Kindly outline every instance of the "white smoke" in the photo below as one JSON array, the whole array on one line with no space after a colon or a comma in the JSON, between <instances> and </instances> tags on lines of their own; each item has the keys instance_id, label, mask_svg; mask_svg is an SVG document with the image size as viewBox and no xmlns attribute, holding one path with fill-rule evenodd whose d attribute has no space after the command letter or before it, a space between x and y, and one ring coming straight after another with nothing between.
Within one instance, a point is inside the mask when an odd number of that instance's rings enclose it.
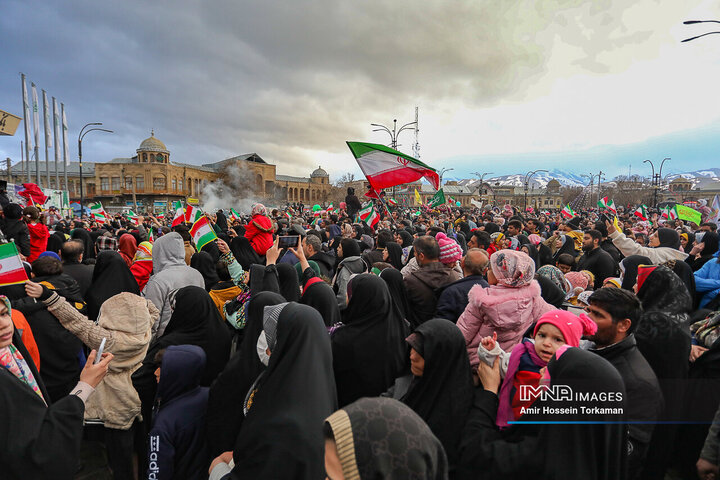
<instances>
[{"instance_id":1,"label":"white smoke","mask_svg":"<svg viewBox=\"0 0 720 480\"><path fill-rule=\"evenodd\" d=\"M202 209L207 212L214 213L220 208L227 212L233 207L239 214L249 214L253 204L263 201L263 197L258 192L257 186L254 180L254 173L251 168L246 168L236 163L224 170L220 178L204 186L200 195Z\"/></svg>"}]
</instances>

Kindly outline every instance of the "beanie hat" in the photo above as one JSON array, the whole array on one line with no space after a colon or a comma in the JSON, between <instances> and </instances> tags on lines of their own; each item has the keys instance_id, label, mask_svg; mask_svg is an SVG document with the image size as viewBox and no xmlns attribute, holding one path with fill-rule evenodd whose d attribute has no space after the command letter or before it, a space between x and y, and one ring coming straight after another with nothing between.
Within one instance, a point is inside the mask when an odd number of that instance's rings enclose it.
<instances>
[{"instance_id":1,"label":"beanie hat","mask_svg":"<svg viewBox=\"0 0 720 480\"><path fill-rule=\"evenodd\" d=\"M438 232L435 237L438 243L440 252L439 259L443 264L451 264L462 259L462 251L460 246L457 242L447 237L443 232Z\"/></svg>"},{"instance_id":2,"label":"beanie hat","mask_svg":"<svg viewBox=\"0 0 720 480\"><path fill-rule=\"evenodd\" d=\"M10 219L20 219L22 215L22 207L15 203L11 203L3 208L5 218Z\"/></svg>"},{"instance_id":3,"label":"beanie hat","mask_svg":"<svg viewBox=\"0 0 720 480\"><path fill-rule=\"evenodd\" d=\"M572 271L565 274L566 279L569 281L573 289L580 288L584 291L588 287L589 280L587 276L581 272L574 272Z\"/></svg>"},{"instance_id":4,"label":"beanie hat","mask_svg":"<svg viewBox=\"0 0 720 480\"><path fill-rule=\"evenodd\" d=\"M583 312L577 316L565 310L551 310L540 317L537 322L533 332L533 338L536 334L540 326L545 323L551 324L560 330L564 338L566 344L578 348L580 339L584 335L593 335L597 330L597 326L595 322Z\"/></svg>"},{"instance_id":5,"label":"beanie hat","mask_svg":"<svg viewBox=\"0 0 720 480\"><path fill-rule=\"evenodd\" d=\"M574 230L578 230L580 228L580 224L581 218L577 216L569 220L569 221L565 223Z\"/></svg>"},{"instance_id":6,"label":"beanie hat","mask_svg":"<svg viewBox=\"0 0 720 480\"><path fill-rule=\"evenodd\" d=\"M528 238L532 245L537 246L542 241L542 237L536 234L532 234L528 236Z\"/></svg>"}]
</instances>

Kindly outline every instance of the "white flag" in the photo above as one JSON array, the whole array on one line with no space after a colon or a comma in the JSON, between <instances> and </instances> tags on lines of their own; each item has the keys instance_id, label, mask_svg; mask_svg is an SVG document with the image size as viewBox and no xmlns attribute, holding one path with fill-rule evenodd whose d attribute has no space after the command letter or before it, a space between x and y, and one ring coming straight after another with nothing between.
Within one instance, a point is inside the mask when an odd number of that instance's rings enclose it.
<instances>
[{"instance_id":1,"label":"white flag","mask_svg":"<svg viewBox=\"0 0 720 480\"><path fill-rule=\"evenodd\" d=\"M69 145L67 137L68 129L67 124L64 107L64 104L61 104L62 118L62 123L63 145L63 152L64 162L66 166L69 165Z\"/></svg>"},{"instance_id":2,"label":"white flag","mask_svg":"<svg viewBox=\"0 0 720 480\"><path fill-rule=\"evenodd\" d=\"M43 90L42 92L43 96L44 118L45 145L49 148L52 148L52 141L51 132L49 128L50 122L50 110L48 104L47 93Z\"/></svg>"},{"instance_id":3,"label":"white flag","mask_svg":"<svg viewBox=\"0 0 720 480\"><path fill-rule=\"evenodd\" d=\"M711 212L707 219L707 222L711 222L716 224L716 225L720 226L720 197L716 194L710 207Z\"/></svg>"},{"instance_id":4,"label":"white flag","mask_svg":"<svg viewBox=\"0 0 720 480\"><path fill-rule=\"evenodd\" d=\"M31 151L33 147L32 146L32 138L30 125L30 121L31 117L27 91L26 85L23 78L22 86L23 100L23 109L25 128L25 133L27 141L27 151Z\"/></svg>"},{"instance_id":5,"label":"white flag","mask_svg":"<svg viewBox=\"0 0 720 480\"><path fill-rule=\"evenodd\" d=\"M482 201L478 201L474 199L471 199L470 202L479 209L482 209L483 205L483 203Z\"/></svg>"},{"instance_id":6,"label":"white flag","mask_svg":"<svg viewBox=\"0 0 720 480\"><path fill-rule=\"evenodd\" d=\"M33 124L34 130L34 143L36 147L39 145L39 121L38 102L38 98L35 84L31 82L32 96Z\"/></svg>"}]
</instances>

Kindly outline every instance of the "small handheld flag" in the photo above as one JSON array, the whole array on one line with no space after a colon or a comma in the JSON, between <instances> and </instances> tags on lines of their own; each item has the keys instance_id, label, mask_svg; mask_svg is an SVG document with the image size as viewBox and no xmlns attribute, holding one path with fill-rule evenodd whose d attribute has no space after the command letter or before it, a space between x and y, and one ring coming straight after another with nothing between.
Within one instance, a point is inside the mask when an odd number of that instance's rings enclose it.
<instances>
[{"instance_id":1,"label":"small handheld flag","mask_svg":"<svg viewBox=\"0 0 720 480\"><path fill-rule=\"evenodd\" d=\"M217 239L218 238L208 220L206 216L201 216L193 225L189 231L198 250L202 250L203 246Z\"/></svg>"}]
</instances>

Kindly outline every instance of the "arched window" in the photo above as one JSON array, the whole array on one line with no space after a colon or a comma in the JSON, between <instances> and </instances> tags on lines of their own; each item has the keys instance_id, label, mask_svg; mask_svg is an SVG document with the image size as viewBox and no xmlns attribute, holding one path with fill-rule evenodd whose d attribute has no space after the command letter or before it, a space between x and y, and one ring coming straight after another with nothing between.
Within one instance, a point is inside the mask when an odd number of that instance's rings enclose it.
<instances>
[{"instance_id":1,"label":"arched window","mask_svg":"<svg viewBox=\"0 0 720 480\"><path fill-rule=\"evenodd\" d=\"M173 177L171 182L172 184L172 190L175 191L177 190L177 179L174 177Z\"/></svg>"},{"instance_id":2,"label":"arched window","mask_svg":"<svg viewBox=\"0 0 720 480\"><path fill-rule=\"evenodd\" d=\"M303 201L304 199L304 189L301 189L300 192L300 201Z\"/></svg>"}]
</instances>

